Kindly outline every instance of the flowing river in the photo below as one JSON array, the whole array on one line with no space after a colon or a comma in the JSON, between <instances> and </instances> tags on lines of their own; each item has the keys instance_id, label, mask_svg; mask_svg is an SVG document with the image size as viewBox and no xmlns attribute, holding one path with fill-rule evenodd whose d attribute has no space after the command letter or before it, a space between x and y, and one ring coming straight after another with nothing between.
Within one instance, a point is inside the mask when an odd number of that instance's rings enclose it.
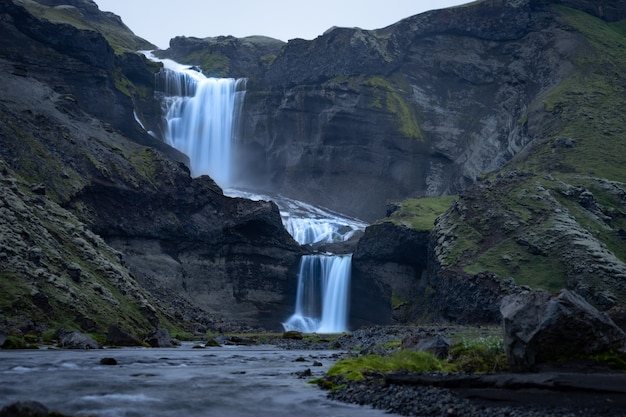
<instances>
[{"instance_id":1,"label":"flowing river","mask_svg":"<svg viewBox=\"0 0 626 417\"><path fill-rule=\"evenodd\" d=\"M272 346L227 346L212 348L195 349L191 343L184 343L180 348L132 348L89 350L0 350L0 408L16 401L39 401L51 410L74 416L127 417L273 416L306 417L379 416L388 415L383 411L332 401L326 398L325 392L309 382L312 378L322 376L336 359L338 351L279 350ZM115 358L118 365L100 365L101 358ZM301 378L295 373L312 370L312 377Z\"/></svg>"}]
</instances>

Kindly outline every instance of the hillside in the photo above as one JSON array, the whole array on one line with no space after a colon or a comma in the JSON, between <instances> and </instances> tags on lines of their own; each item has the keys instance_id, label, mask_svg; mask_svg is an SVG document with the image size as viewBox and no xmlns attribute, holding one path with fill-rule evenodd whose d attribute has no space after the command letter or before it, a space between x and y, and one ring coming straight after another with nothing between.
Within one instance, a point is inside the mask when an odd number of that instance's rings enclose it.
<instances>
[{"instance_id":1,"label":"hillside","mask_svg":"<svg viewBox=\"0 0 626 417\"><path fill-rule=\"evenodd\" d=\"M169 49L155 54L201 67L207 75L249 78L237 143L241 184L319 204L372 222L353 252L351 325L387 324L395 321L493 323L500 320L499 302L503 295L535 288L575 290L604 311L626 307L626 203L625 142L626 30L625 2L482 0L464 6L415 15L382 29L335 28L312 41L294 40L286 43L263 37L174 38ZM100 12L92 0L17 0L0 3L0 205L3 215L0 225L0 326L22 335L65 326L102 335L113 324L143 335L160 326L187 332L263 329L277 330L293 308L299 259L312 248L301 247L285 232L276 204L227 197L210 177L191 178L186 157L163 142L163 111L155 93L155 75L162 67L135 51L153 46L136 36L115 15Z\"/></svg>"}]
</instances>

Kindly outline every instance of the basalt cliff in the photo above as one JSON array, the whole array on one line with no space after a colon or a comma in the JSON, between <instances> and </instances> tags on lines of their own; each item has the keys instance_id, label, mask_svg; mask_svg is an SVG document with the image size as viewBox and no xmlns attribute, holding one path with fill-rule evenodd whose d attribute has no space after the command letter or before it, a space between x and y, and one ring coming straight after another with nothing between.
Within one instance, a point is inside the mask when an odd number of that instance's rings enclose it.
<instances>
[{"instance_id":1,"label":"basalt cliff","mask_svg":"<svg viewBox=\"0 0 626 417\"><path fill-rule=\"evenodd\" d=\"M173 38L168 49L154 54L200 68L208 76L248 78L242 118L235 138L241 186L283 194L372 222L354 248L351 314L352 326L412 321L498 322L501 297L530 288L571 288L605 311L625 306L626 208L623 114L626 80L626 2L522 0L483 0L459 7L420 14L381 29L333 28L312 41L295 39L285 43L265 37ZM209 177L190 178L186 157L164 143L161 103L156 99L154 76L161 68L136 51L155 48L132 34L116 15L103 12L90 0L11 1L0 3L0 86L1 230L0 323L25 333L64 325L98 333L113 323L140 333L159 326L196 331L257 327L276 329L294 304L298 258L312 248L301 247L285 232L275 203L228 198Z\"/></svg>"}]
</instances>

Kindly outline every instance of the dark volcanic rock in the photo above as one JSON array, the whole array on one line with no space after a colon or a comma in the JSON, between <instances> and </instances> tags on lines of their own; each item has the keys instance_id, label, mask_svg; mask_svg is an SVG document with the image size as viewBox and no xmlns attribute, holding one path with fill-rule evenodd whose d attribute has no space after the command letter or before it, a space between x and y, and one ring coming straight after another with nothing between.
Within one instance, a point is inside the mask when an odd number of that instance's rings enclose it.
<instances>
[{"instance_id":1,"label":"dark volcanic rock","mask_svg":"<svg viewBox=\"0 0 626 417\"><path fill-rule=\"evenodd\" d=\"M528 1L480 2L449 9L434 11L411 17L383 29L371 31L354 28L334 28L312 41L292 40L285 46L257 85L250 85L245 99L240 155L248 171L243 176L259 187L272 188L281 193L368 220L382 218L387 200L400 200L409 196L452 194L464 189L481 173L496 169L542 133L535 130L533 117L544 117L544 110L533 104L534 96L552 88L574 69L568 58L581 44L582 38L564 29L549 6ZM517 124L528 115L529 125ZM484 103L499 103L495 107Z\"/></svg>"},{"instance_id":2,"label":"dark volcanic rock","mask_svg":"<svg viewBox=\"0 0 626 417\"><path fill-rule=\"evenodd\" d=\"M353 257L351 296L352 300L367 299L374 292L380 292L382 296L376 305L354 303L351 307L351 316L353 321L359 325L371 323L382 324L389 324L394 319L402 321L410 320L412 312L401 308L392 312L392 299L394 295L406 302L414 299L418 293L423 292L423 283L422 276L426 269L427 263L428 247L430 239L428 232L419 232L403 226L396 225L390 222L384 222L367 227L364 236L360 239Z\"/></svg>"},{"instance_id":3,"label":"dark volcanic rock","mask_svg":"<svg viewBox=\"0 0 626 417\"><path fill-rule=\"evenodd\" d=\"M101 347L94 339L87 335L76 331L68 331L64 329L58 329L57 336L59 340L59 344L62 348L71 349L97 349Z\"/></svg>"},{"instance_id":4,"label":"dark volcanic rock","mask_svg":"<svg viewBox=\"0 0 626 417\"><path fill-rule=\"evenodd\" d=\"M554 296L547 292L533 292L506 297L502 302L501 309L503 320L505 337L504 342L508 360L512 367L525 370L537 364L591 356L595 354L612 353L624 354L626 346L626 334L617 326L612 321L606 313L601 313L578 295L567 290L562 290L558 295Z\"/></svg>"},{"instance_id":5,"label":"dark volcanic rock","mask_svg":"<svg viewBox=\"0 0 626 417\"><path fill-rule=\"evenodd\" d=\"M32 209L29 218L53 218L44 209L50 200L62 205L72 220L34 223L28 239L17 229L0 235L26 239L25 246L40 238L46 241L46 230L69 249L66 239L77 241L70 246L81 254L77 259L38 241L43 253L23 248L28 267L13 264L23 247L19 246L3 256L26 282L24 289L41 278L63 289L66 273L72 282L64 295L78 298L81 302L65 301L61 304L77 306L70 316L94 331L104 332L110 323L125 323L109 315L105 322L91 319L83 306L85 287L110 303L118 302L105 285L94 285L95 279L110 280L123 298L137 295L137 282L151 291L157 302L138 295L146 321L142 326L158 327L162 318L194 324L193 330L228 329L267 326L276 330L291 311L297 283L296 271L301 249L283 228L277 207L270 203L227 198L209 177L192 179L183 163L187 158L149 134L134 120L134 111L143 122L161 118L159 104L148 91L152 91L156 66L135 53L121 52L117 55L105 37L95 31L39 19L11 1L0 3L0 81L4 87L0 99L0 156L17 180L7 191L11 209L26 211L12 199L20 199ZM52 301L51 290L36 288L25 299L49 315ZM96 19L93 2L76 2L83 17ZM38 186L27 195L19 190L22 178ZM61 266L52 265L62 254L69 260ZM95 232L124 253L117 252L91 232ZM106 265L102 258L112 259L112 265ZM84 238L85 229L94 236Z\"/></svg>"},{"instance_id":6,"label":"dark volcanic rock","mask_svg":"<svg viewBox=\"0 0 626 417\"><path fill-rule=\"evenodd\" d=\"M127 331L117 326L110 326L107 333L106 340L106 344L113 346L140 346L142 345L141 341Z\"/></svg>"},{"instance_id":7,"label":"dark volcanic rock","mask_svg":"<svg viewBox=\"0 0 626 417\"><path fill-rule=\"evenodd\" d=\"M172 339L168 330L164 328L160 328L155 331L152 335L148 336L144 341L153 347L170 347L174 346Z\"/></svg>"}]
</instances>

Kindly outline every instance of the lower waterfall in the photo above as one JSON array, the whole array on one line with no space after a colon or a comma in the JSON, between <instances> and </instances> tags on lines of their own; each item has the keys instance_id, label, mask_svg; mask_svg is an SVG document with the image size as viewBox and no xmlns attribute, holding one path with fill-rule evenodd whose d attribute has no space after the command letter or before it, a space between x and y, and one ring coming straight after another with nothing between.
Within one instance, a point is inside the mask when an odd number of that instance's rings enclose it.
<instances>
[{"instance_id":1,"label":"lower waterfall","mask_svg":"<svg viewBox=\"0 0 626 417\"><path fill-rule=\"evenodd\" d=\"M295 312L283 325L285 331L294 330L306 333L341 333L347 331L347 322L351 265L351 255L320 255L306 255L302 257L300 263Z\"/></svg>"}]
</instances>

